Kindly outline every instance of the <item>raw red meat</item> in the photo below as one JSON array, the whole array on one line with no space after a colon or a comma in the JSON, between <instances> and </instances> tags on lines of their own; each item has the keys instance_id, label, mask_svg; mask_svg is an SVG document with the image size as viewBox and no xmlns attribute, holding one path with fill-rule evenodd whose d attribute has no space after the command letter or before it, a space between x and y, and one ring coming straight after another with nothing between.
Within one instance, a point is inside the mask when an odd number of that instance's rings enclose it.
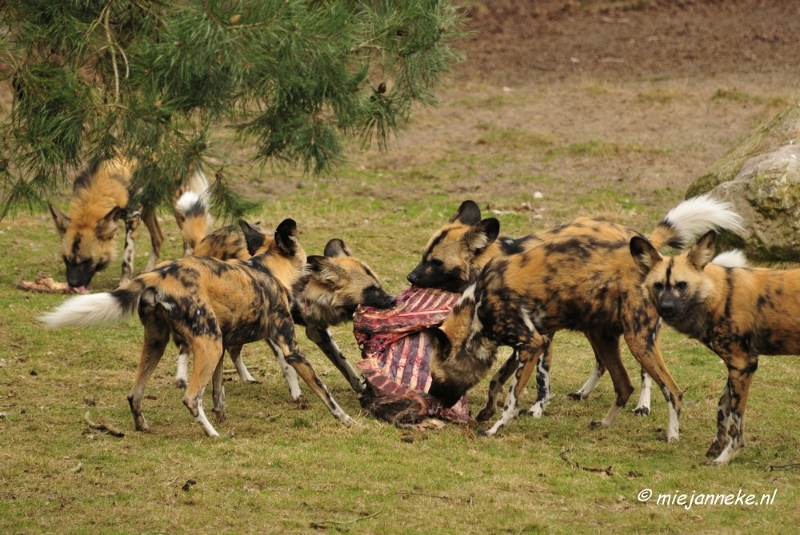
<instances>
[{"instance_id":1,"label":"raw red meat","mask_svg":"<svg viewBox=\"0 0 800 535\"><path fill-rule=\"evenodd\" d=\"M413 424L432 417L458 422L470 422L471 418L466 396L451 408L445 408L434 398L426 393L431 383L429 363L432 348L425 329L442 323L461 295L440 290L411 287L399 296L395 308L382 310L367 307L358 310L354 316L354 334L362 350L363 360L357 365L367 381L367 391L361 398L361 405L376 417L398 424Z\"/></svg>"}]
</instances>

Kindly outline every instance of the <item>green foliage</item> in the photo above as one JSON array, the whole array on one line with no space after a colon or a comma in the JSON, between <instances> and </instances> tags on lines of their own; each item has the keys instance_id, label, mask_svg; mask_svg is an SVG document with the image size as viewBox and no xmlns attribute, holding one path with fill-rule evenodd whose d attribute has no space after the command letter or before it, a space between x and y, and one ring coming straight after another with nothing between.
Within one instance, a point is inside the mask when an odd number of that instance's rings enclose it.
<instances>
[{"instance_id":1,"label":"green foliage","mask_svg":"<svg viewBox=\"0 0 800 535\"><path fill-rule=\"evenodd\" d=\"M238 135L227 143L254 143L253 158L300 164L305 172L324 173L344 160L343 139L353 137L367 146L376 138L380 147L407 122L413 103L436 104L434 90L440 77L459 56L450 44L459 35L460 15L448 0L327 0L267 0L256 2L209 0L170 2L155 0L76 0L56 2L49 0L10 0L0 5L0 60L10 66L0 81L13 96L11 110L0 110L0 187L2 191L1 217L20 206L41 203L85 162L120 154L140 160L133 183L143 201L166 203L176 182L184 179L188 164L201 159L216 172L230 160L231 149L214 136L231 127ZM223 186L214 189L222 200L220 211L238 214L245 210Z\"/></svg>"}]
</instances>

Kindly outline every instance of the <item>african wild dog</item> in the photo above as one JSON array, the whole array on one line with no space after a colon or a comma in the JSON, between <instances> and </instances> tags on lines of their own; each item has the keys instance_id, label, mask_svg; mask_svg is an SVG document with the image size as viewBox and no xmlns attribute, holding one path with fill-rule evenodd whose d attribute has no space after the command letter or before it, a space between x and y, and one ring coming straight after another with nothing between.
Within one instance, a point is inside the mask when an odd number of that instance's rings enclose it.
<instances>
[{"instance_id":1,"label":"african wild dog","mask_svg":"<svg viewBox=\"0 0 800 535\"><path fill-rule=\"evenodd\" d=\"M206 236L207 229L211 222L207 206L206 194L190 190L183 193L174 205L174 211L184 244L184 255L187 256L194 254L194 250L202 241ZM208 256L210 255L198 254L196 256ZM219 258L226 261L229 258Z\"/></svg>"},{"instance_id":2,"label":"african wild dog","mask_svg":"<svg viewBox=\"0 0 800 535\"><path fill-rule=\"evenodd\" d=\"M720 266L708 263L714 252L716 233L712 231L701 238L695 246L678 256L665 258L645 239L636 237L631 240L630 251L645 277L642 287L643 292L666 322L677 330L700 341L719 356L727 366L728 378L718 405L716 437L707 453L713 464L724 465L731 461L744 446L744 417L751 380L757 368L759 355L799 355L800 348L800 269L778 270Z\"/></svg>"},{"instance_id":3,"label":"african wild dog","mask_svg":"<svg viewBox=\"0 0 800 535\"><path fill-rule=\"evenodd\" d=\"M383 290L379 278L367 264L355 257L341 239L330 239L324 250L324 256L308 256L308 272L294 287L291 312L295 324L304 326L307 337L317 345L348 381L355 392L360 393L366 389L363 380L344 356L334 340L329 328L351 320L356 309L360 305L382 308L388 308L394 305L395 299ZM250 255L246 245L231 226L210 233L195 246L195 255L208 256L225 260L231 258L247 259ZM249 383L257 382L251 375L241 357L241 346L227 348L242 382ZM179 388L185 387L188 371L186 364L188 356L186 349L181 348L175 383ZM303 398L293 369L284 367L283 371L293 400L302 402ZM192 217L203 217L202 200L193 203Z\"/></svg>"},{"instance_id":4,"label":"african wild dog","mask_svg":"<svg viewBox=\"0 0 800 535\"><path fill-rule=\"evenodd\" d=\"M668 441L678 440L678 422L682 393L665 367L659 348L660 320L655 308L639 289L645 276L631 258L628 243L637 232L614 224L581 218L550 231L553 236L537 246L512 255L498 256L487 264L474 283L464 293L452 313L439 328L429 329L434 347L430 363L432 382L429 393L450 406L485 375L494 363L498 345L514 347L514 367L505 366L495 376L483 414L486 418L494 412L494 399L505 379L513 378L502 416L486 434L493 435L516 416L518 399L542 355L550 354L552 338L557 331L567 329L583 332L589 340L599 360L611 375L616 394L615 403L602 421L592 423L592 427L610 426L628 400L633 387L621 360L619 337L623 334L632 354L663 391L669 407ZM740 228L740 217L727 209L727 205L704 197L686 201L671 211L656 227L649 238L657 248L668 244L680 246L709 227Z\"/></svg>"},{"instance_id":5,"label":"african wild dog","mask_svg":"<svg viewBox=\"0 0 800 535\"><path fill-rule=\"evenodd\" d=\"M219 436L203 412L202 396L207 383L213 378L213 410L219 422L225 420L225 402L222 377L222 358L224 349L263 339L269 343L283 367L291 366L323 401L333 415L347 426L354 422L338 405L297 346L290 311L293 287L303 276L306 269L306 254L297 239L295 222L287 218L278 227L272 240L246 230L254 256L246 261L222 261L207 257L188 257L162 264L111 292L80 296L67 301L41 318L48 326L87 325L115 322L137 310L145 331L144 344L135 382L128 398L137 431L148 431L148 426L142 414L142 399L146 383L162 356L171 336L180 344L190 348L194 356L193 372L184 395L184 403L208 436Z\"/></svg>"},{"instance_id":6,"label":"african wild dog","mask_svg":"<svg viewBox=\"0 0 800 535\"><path fill-rule=\"evenodd\" d=\"M481 210L475 202L468 200L462 203L446 225L434 234L424 248L421 261L406 278L412 285L425 288L438 288L460 293L476 280L482 268L494 257L518 253L560 236L565 232L561 227L519 238L498 237L500 228L497 218L481 219ZM550 391L550 369L551 353L547 352L539 361L537 369L537 399L526 413L539 418L552 398ZM605 372L605 367L595 352L596 367L580 389L567 395L571 399L582 400L587 398ZM634 412L645 417L650 411L650 377L642 370L642 389ZM496 388L503 385L496 381L503 377L509 377L516 367L516 354L512 354L493 379L490 388ZM490 413L482 412L478 415L479 422L488 419L494 412L493 408ZM584 226L567 227L567 232L582 233ZM576 222L584 221L588 224L594 220L579 218Z\"/></svg>"},{"instance_id":7,"label":"african wild dog","mask_svg":"<svg viewBox=\"0 0 800 535\"><path fill-rule=\"evenodd\" d=\"M124 284L130 280L133 270L135 235L140 221L144 221L150 233L152 249L145 271L150 271L158 263L163 236L156 217L156 206L143 206L140 211L130 203L132 197L131 180L136 161L118 158L99 162L80 173L74 182L72 195L67 216L50 204L50 211L61 239L60 252L66 266L66 275L69 286L75 288L84 288L89 285L95 273L104 269L115 259L117 252L115 238L119 220L123 221L126 229L125 246L120 284ZM182 186L176 184L176 191L187 189L201 194L209 185L199 166L195 166L191 176Z\"/></svg>"}]
</instances>

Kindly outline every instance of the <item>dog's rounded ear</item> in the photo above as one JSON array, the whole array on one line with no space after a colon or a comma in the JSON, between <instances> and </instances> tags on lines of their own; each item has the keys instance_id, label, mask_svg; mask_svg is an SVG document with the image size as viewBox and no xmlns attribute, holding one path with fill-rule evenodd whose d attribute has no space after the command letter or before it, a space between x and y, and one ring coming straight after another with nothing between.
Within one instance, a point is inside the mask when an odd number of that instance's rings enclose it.
<instances>
[{"instance_id":1,"label":"dog's rounded ear","mask_svg":"<svg viewBox=\"0 0 800 535\"><path fill-rule=\"evenodd\" d=\"M443 330L436 326L428 328L424 332L427 334L433 348L434 354L438 354L441 361L447 360L450 354L451 348L451 343L449 338Z\"/></svg>"},{"instance_id":2,"label":"dog's rounded ear","mask_svg":"<svg viewBox=\"0 0 800 535\"><path fill-rule=\"evenodd\" d=\"M95 227L95 232L98 238L104 240L114 239L117 228L117 223L123 215L123 209L118 206L116 206L106 214L103 218L99 220Z\"/></svg>"},{"instance_id":3,"label":"dog's rounded ear","mask_svg":"<svg viewBox=\"0 0 800 535\"><path fill-rule=\"evenodd\" d=\"M49 205L50 211L58 232L60 236L63 236L66 232L71 222L70 218L66 215L61 212L51 203Z\"/></svg>"},{"instance_id":4,"label":"dog's rounded ear","mask_svg":"<svg viewBox=\"0 0 800 535\"><path fill-rule=\"evenodd\" d=\"M326 245L324 251L324 256L329 258L343 256L353 256L350 250L341 239L335 238L329 241Z\"/></svg>"},{"instance_id":5,"label":"dog's rounded ear","mask_svg":"<svg viewBox=\"0 0 800 535\"><path fill-rule=\"evenodd\" d=\"M280 223L275 232L275 241L279 251L288 258L292 258L296 255L299 243L296 238L297 232L296 222L292 218L287 218Z\"/></svg>"},{"instance_id":6,"label":"dog's rounded ear","mask_svg":"<svg viewBox=\"0 0 800 535\"><path fill-rule=\"evenodd\" d=\"M497 239L500 231L500 222L495 218L487 218L471 228L465 233L462 239L474 256L478 256L492 243Z\"/></svg>"},{"instance_id":7,"label":"dog's rounded ear","mask_svg":"<svg viewBox=\"0 0 800 535\"><path fill-rule=\"evenodd\" d=\"M331 257L315 255L311 255L307 257L307 263L311 272L311 277L316 280L330 287L337 287L338 283L342 281L346 274L345 271L337 262L330 260Z\"/></svg>"},{"instance_id":8,"label":"dog's rounded ear","mask_svg":"<svg viewBox=\"0 0 800 535\"><path fill-rule=\"evenodd\" d=\"M455 214L450 218L449 222L452 223L457 221L470 226L476 225L481 222L481 212L479 207L473 200L465 200L459 207Z\"/></svg>"},{"instance_id":9,"label":"dog's rounded ear","mask_svg":"<svg viewBox=\"0 0 800 535\"><path fill-rule=\"evenodd\" d=\"M697 271L702 271L707 264L715 257L716 231L712 230L701 237L697 243L687 252L687 260Z\"/></svg>"},{"instance_id":10,"label":"dog's rounded ear","mask_svg":"<svg viewBox=\"0 0 800 535\"><path fill-rule=\"evenodd\" d=\"M640 236L634 236L631 240L629 246L634 261L644 274L649 273L657 263L661 261L663 258L647 239Z\"/></svg>"},{"instance_id":11,"label":"dog's rounded ear","mask_svg":"<svg viewBox=\"0 0 800 535\"><path fill-rule=\"evenodd\" d=\"M238 223L244 235L248 252L253 257L263 246L267 237L256 228L243 220L239 220Z\"/></svg>"}]
</instances>

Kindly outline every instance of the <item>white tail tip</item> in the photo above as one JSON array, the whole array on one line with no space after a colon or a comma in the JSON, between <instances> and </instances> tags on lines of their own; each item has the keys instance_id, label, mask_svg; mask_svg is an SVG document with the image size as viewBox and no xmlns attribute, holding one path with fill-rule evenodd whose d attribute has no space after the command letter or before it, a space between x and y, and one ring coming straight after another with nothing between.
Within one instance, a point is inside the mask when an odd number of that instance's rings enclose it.
<instances>
[{"instance_id":1,"label":"white tail tip","mask_svg":"<svg viewBox=\"0 0 800 535\"><path fill-rule=\"evenodd\" d=\"M711 263L719 266L731 268L738 267L748 267L747 259L743 251L736 249L723 252L714 257Z\"/></svg>"},{"instance_id":2,"label":"white tail tip","mask_svg":"<svg viewBox=\"0 0 800 535\"><path fill-rule=\"evenodd\" d=\"M666 216L664 220L676 233L683 244L688 244L696 238L712 229L727 230L736 233L740 233L744 231L743 219L740 215L732 210L732 204L714 199L707 194L686 200L671 210Z\"/></svg>"},{"instance_id":3,"label":"white tail tip","mask_svg":"<svg viewBox=\"0 0 800 535\"><path fill-rule=\"evenodd\" d=\"M82 326L89 326L107 323L114 323L126 316L126 311L120 306L120 302L109 293L101 293L77 296L69 299L51 311L39 317L40 321L50 328L55 328L69 325Z\"/></svg>"}]
</instances>

